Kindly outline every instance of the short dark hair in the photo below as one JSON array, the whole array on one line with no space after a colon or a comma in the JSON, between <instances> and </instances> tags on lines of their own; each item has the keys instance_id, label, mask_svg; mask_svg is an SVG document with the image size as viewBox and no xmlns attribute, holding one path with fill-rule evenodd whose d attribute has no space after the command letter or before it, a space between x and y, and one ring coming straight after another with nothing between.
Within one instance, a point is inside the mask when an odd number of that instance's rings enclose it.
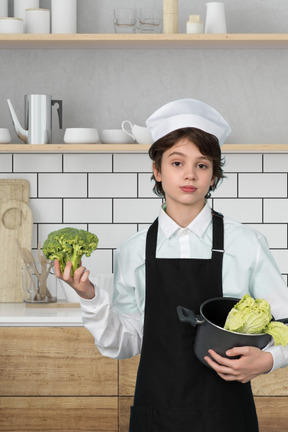
<instances>
[{"instance_id":1,"label":"short dark hair","mask_svg":"<svg viewBox=\"0 0 288 432\"><path fill-rule=\"evenodd\" d=\"M215 182L210 188L206 196L208 199L211 195L211 191L215 190L219 182L225 177L222 168L225 162L222 158L218 139L216 136L197 128L189 127L175 130L162 137L153 143L149 150L149 155L155 165L157 171L161 172L161 166L163 153L183 139L187 139L197 147L202 154L212 161L213 165L213 175L215 178ZM154 174L150 178L155 181L155 184L153 190L155 194L161 197L165 197L165 193L162 187L162 183L156 180Z\"/></svg>"}]
</instances>

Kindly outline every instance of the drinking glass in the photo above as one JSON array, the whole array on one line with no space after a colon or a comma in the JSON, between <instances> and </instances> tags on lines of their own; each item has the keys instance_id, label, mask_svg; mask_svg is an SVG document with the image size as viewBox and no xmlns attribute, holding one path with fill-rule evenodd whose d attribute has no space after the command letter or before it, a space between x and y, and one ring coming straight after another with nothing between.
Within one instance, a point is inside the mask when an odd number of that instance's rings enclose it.
<instances>
[{"instance_id":1,"label":"drinking glass","mask_svg":"<svg viewBox=\"0 0 288 432\"><path fill-rule=\"evenodd\" d=\"M119 9L114 9L114 27L115 33L127 33L127 34L136 32L136 9L130 8L117 8Z\"/></svg>"},{"instance_id":2,"label":"drinking glass","mask_svg":"<svg viewBox=\"0 0 288 432\"><path fill-rule=\"evenodd\" d=\"M140 8L139 17L139 25L140 33L160 33L161 29L162 15L162 10L153 8L149 8L145 7L147 8Z\"/></svg>"}]
</instances>

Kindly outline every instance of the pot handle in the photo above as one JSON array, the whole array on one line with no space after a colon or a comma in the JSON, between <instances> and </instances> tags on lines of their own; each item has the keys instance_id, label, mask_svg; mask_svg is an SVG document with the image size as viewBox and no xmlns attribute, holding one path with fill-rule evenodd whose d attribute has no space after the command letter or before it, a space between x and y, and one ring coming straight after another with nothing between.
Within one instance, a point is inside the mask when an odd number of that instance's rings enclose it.
<instances>
[{"instance_id":1,"label":"pot handle","mask_svg":"<svg viewBox=\"0 0 288 432\"><path fill-rule=\"evenodd\" d=\"M181 322L185 322L188 323L194 327L199 324L203 324L205 322L204 320L200 320L198 316L191 310L183 307L181 306L177 306L177 311L179 319Z\"/></svg>"}]
</instances>

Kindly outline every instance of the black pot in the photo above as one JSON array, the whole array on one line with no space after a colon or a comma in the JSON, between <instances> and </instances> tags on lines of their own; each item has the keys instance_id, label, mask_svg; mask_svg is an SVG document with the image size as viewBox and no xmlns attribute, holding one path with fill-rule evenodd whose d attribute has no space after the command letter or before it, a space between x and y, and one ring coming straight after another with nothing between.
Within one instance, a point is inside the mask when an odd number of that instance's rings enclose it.
<instances>
[{"instance_id":1,"label":"black pot","mask_svg":"<svg viewBox=\"0 0 288 432\"><path fill-rule=\"evenodd\" d=\"M254 346L263 349L270 341L272 337L268 334L243 334L225 330L224 327L227 316L236 303L241 299L226 297L208 299L200 307L200 316L198 316L191 310L178 305L177 310L180 321L188 323L197 329L194 347L194 351L196 356L204 365L209 366L204 359L205 356L209 356L208 349L212 349L221 356L226 357L226 351L234 347L249 346ZM284 322L288 322L288 319L278 320Z\"/></svg>"}]
</instances>

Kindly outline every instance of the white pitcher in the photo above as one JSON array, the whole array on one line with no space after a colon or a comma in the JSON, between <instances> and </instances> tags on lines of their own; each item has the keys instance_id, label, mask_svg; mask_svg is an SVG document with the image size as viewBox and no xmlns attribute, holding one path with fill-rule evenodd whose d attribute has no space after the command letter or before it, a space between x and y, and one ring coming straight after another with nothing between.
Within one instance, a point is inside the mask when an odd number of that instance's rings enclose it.
<instances>
[{"instance_id":1,"label":"white pitcher","mask_svg":"<svg viewBox=\"0 0 288 432\"><path fill-rule=\"evenodd\" d=\"M138 144L152 144L153 140L149 129L146 127L139 126L134 124L134 125L128 120L124 120L126 121L123 121L121 126L124 132L135 140L136 140ZM128 130L126 124L127 124L129 128Z\"/></svg>"},{"instance_id":2,"label":"white pitcher","mask_svg":"<svg viewBox=\"0 0 288 432\"><path fill-rule=\"evenodd\" d=\"M224 3L218 2L210 2L206 4L207 9L206 11L205 32L206 33L220 33L222 34L227 33L226 21L225 14Z\"/></svg>"}]
</instances>

